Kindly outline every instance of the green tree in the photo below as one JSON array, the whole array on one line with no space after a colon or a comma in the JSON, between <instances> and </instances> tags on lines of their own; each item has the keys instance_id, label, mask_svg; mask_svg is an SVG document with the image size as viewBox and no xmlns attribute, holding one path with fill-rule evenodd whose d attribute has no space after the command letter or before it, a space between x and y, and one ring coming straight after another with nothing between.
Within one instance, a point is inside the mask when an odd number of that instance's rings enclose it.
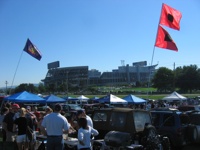
<instances>
[{"instance_id":1,"label":"green tree","mask_svg":"<svg viewBox=\"0 0 200 150\"><path fill-rule=\"evenodd\" d=\"M51 83L53 84L48 84L50 85L46 86L47 91L50 93L54 93L56 88L55 84Z\"/></svg>"},{"instance_id":2,"label":"green tree","mask_svg":"<svg viewBox=\"0 0 200 150\"><path fill-rule=\"evenodd\" d=\"M165 67L162 67L158 69L154 76L152 80L153 87L158 88L156 89L160 92L172 91L173 89L174 78L174 74L173 71Z\"/></svg>"},{"instance_id":3,"label":"green tree","mask_svg":"<svg viewBox=\"0 0 200 150\"><path fill-rule=\"evenodd\" d=\"M36 92L36 87L32 84L28 83L30 84L24 83L21 84L15 88L15 93L26 91L33 93Z\"/></svg>"},{"instance_id":4,"label":"green tree","mask_svg":"<svg viewBox=\"0 0 200 150\"><path fill-rule=\"evenodd\" d=\"M199 89L200 79L200 71L196 65L192 65L188 66L185 66L176 68L175 72L176 76L175 79L176 77L176 86L182 90L184 92L188 92L188 90L191 94L193 90Z\"/></svg>"},{"instance_id":5,"label":"green tree","mask_svg":"<svg viewBox=\"0 0 200 150\"><path fill-rule=\"evenodd\" d=\"M46 92L46 89L43 83L40 82L38 86L38 91L39 93L43 93Z\"/></svg>"}]
</instances>

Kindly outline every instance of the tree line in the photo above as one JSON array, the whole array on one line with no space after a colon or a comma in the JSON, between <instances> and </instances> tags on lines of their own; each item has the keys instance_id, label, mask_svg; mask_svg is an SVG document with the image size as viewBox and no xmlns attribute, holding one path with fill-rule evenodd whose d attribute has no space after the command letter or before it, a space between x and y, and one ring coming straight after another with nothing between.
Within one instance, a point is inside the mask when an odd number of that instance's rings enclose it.
<instances>
[{"instance_id":1,"label":"tree line","mask_svg":"<svg viewBox=\"0 0 200 150\"><path fill-rule=\"evenodd\" d=\"M156 72L151 82L152 87L157 88L157 91L162 92L173 91L178 89L180 91L186 93L191 93L200 90L200 69L196 66L198 65L191 65L189 66L177 67L176 69L172 70L165 67L160 67Z\"/></svg>"}]
</instances>

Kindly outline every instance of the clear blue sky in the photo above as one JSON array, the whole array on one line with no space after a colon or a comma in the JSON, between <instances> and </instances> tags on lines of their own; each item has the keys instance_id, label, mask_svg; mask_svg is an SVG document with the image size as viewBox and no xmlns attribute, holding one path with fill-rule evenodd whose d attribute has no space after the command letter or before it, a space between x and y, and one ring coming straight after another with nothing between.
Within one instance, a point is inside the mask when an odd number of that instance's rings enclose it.
<instances>
[{"instance_id":1,"label":"clear blue sky","mask_svg":"<svg viewBox=\"0 0 200 150\"><path fill-rule=\"evenodd\" d=\"M1 66L0 77L0 87L5 87L5 81L8 81L9 87L14 79L13 85L18 85L22 83L38 83L45 78L47 71L47 64L56 61L60 61L60 67L81 66L89 66L89 69L96 69L102 72L118 68L121 64L121 60L130 65L134 62L141 61L146 61L150 66L152 57L157 30L159 20L161 11L162 2L178 10L182 13L182 17L180 25L181 29L179 31L164 27L169 33L175 42L179 50L178 52L159 48L155 48L153 60L153 64L159 63L158 67L166 67L172 69L175 62L175 67L193 64L200 65L200 29L200 0L0 0L0 50L1 54L0 62ZM42 58L40 62L22 50L28 37L38 48L42 54ZM20 59L20 61L15 78L13 77Z\"/></svg>"}]
</instances>

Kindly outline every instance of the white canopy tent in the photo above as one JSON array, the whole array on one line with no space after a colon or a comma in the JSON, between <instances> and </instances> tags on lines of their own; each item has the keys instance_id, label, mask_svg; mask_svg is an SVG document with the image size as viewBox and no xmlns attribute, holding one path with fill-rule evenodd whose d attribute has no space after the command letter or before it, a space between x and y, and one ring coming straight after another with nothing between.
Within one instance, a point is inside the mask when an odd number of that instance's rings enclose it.
<instances>
[{"instance_id":1,"label":"white canopy tent","mask_svg":"<svg viewBox=\"0 0 200 150\"><path fill-rule=\"evenodd\" d=\"M110 94L110 103L113 104L119 104L119 103L123 104L127 104L127 101L114 95Z\"/></svg>"},{"instance_id":2,"label":"white canopy tent","mask_svg":"<svg viewBox=\"0 0 200 150\"><path fill-rule=\"evenodd\" d=\"M97 101L101 103L117 104L127 104L128 102L127 101L116 96L111 94L107 95L103 97L96 100Z\"/></svg>"},{"instance_id":3,"label":"white canopy tent","mask_svg":"<svg viewBox=\"0 0 200 150\"><path fill-rule=\"evenodd\" d=\"M82 95L76 98L79 100L88 100L90 98L83 96L85 95Z\"/></svg>"},{"instance_id":4,"label":"white canopy tent","mask_svg":"<svg viewBox=\"0 0 200 150\"><path fill-rule=\"evenodd\" d=\"M187 98L174 91L174 92L167 96L162 99L163 100L170 101L174 101L181 100L179 101L187 100Z\"/></svg>"},{"instance_id":5,"label":"white canopy tent","mask_svg":"<svg viewBox=\"0 0 200 150\"><path fill-rule=\"evenodd\" d=\"M78 97L77 97L75 101L76 101L76 104L80 104L80 105L88 103L89 98L83 95L82 95Z\"/></svg>"}]
</instances>

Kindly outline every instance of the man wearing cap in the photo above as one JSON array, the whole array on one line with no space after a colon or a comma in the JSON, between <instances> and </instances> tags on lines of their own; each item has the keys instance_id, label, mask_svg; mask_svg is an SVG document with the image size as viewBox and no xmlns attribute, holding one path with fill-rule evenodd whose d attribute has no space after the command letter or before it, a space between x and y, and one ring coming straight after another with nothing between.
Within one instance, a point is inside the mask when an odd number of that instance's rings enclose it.
<instances>
[{"instance_id":1,"label":"man wearing cap","mask_svg":"<svg viewBox=\"0 0 200 150\"><path fill-rule=\"evenodd\" d=\"M77 111L77 115L78 119L84 117L87 119L87 125L91 127L93 127L93 122L90 116L89 116L84 112L86 111L82 109Z\"/></svg>"},{"instance_id":2,"label":"man wearing cap","mask_svg":"<svg viewBox=\"0 0 200 150\"><path fill-rule=\"evenodd\" d=\"M54 108L54 112L49 114L50 115L46 115L43 120L41 126L42 133L45 135L47 135L47 150L63 150L64 148L63 132L67 134L70 127L70 125L65 117L60 114L61 110L62 110L62 106L60 104L56 104Z\"/></svg>"},{"instance_id":3,"label":"man wearing cap","mask_svg":"<svg viewBox=\"0 0 200 150\"><path fill-rule=\"evenodd\" d=\"M31 108L32 107L28 106L26 108L26 117L29 121L28 124L32 130L35 130L35 126L37 123L37 118L34 113L31 112Z\"/></svg>"},{"instance_id":4,"label":"man wearing cap","mask_svg":"<svg viewBox=\"0 0 200 150\"><path fill-rule=\"evenodd\" d=\"M3 128L6 132L6 141L13 141L13 138L12 137L16 134L14 133L13 132L13 127L15 114L17 113L19 108L20 108L18 104L14 104L13 103L12 108L9 112L9 113L5 115L3 122Z\"/></svg>"}]
</instances>

